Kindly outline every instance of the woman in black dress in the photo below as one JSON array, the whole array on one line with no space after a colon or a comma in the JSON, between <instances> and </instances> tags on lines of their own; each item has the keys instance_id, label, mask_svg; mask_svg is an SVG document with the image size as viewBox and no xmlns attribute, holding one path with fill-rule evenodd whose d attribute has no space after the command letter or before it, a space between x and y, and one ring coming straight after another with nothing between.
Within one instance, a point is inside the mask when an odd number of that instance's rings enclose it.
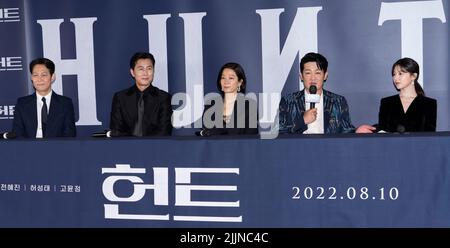
<instances>
[{"instance_id":1,"label":"woman in black dress","mask_svg":"<svg viewBox=\"0 0 450 248\"><path fill-rule=\"evenodd\" d=\"M231 62L223 65L218 73L217 82L217 87L220 93L215 95L212 99L206 100L205 107L202 118L203 127L201 131L195 133L201 136L224 135L254 135L258 134L258 125L257 127L258 116L257 103L255 99L245 96L246 82L245 72L240 64Z\"/></svg>"},{"instance_id":2,"label":"woman in black dress","mask_svg":"<svg viewBox=\"0 0 450 248\"><path fill-rule=\"evenodd\" d=\"M388 132L409 132L436 131L437 105L437 100L425 96L424 91L418 82L419 74L419 66L416 61L410 58L402 58L393 64L392 69L392 75L393 83L399 94L381 99L379 114L378 129Z\"/></svg>"}]
</instances>

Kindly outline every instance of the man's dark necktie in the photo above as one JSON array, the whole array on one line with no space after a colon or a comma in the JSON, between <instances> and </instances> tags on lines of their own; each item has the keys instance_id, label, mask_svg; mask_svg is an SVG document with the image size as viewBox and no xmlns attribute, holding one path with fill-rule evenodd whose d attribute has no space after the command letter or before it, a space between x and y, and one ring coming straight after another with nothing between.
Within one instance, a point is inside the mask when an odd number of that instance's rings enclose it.
<instances>
[{"instance_id":1,"label":"man's dark necktie","mask_svg":"<svg viewBox=\"0 0 450 248\"><path fill-rule=\"evenodd\" d=\"M41 112L41 118L42 132L42 136L44 137L46 136L46 132L47 116L48 110L46 102L46 98L44 97L42 97L43 107L42 105Z\"/></svg>"},{"instance_id":2,"label":"man's dark necktie","mask_svg":"<svg viewBox=\"0 0 450 248\"><path fill-rule=\"evenodd\" d=\"M143 94L141 91L139 94L139 98L137 106L138 118L136 123L135 126L133 134L135 136L143 136L143 123L144 109L144 105Z\"/></svg>"}]
</instances>

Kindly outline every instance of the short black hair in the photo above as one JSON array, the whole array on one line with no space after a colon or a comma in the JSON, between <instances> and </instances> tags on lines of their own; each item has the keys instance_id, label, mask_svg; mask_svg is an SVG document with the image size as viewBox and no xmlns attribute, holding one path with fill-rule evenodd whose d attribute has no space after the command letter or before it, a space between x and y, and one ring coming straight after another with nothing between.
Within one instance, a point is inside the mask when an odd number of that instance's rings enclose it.
<instances>
[{"instance_id":1,"label":"short black hair","mask_svg":"<svg viewBox=\"0 0 450 248\"><path fill-rule=\"evenodd\" d=\"M236 74L238 78L238 80L241 80L242 78L242 82L240 86L240 92L245 94L246 84L246 78L244 70L240 64L232 62L230 62L225 64L221 67L221 68L218 74L217 81L217 87L220 92L223 93L221 83L221 79L224 69L229 69L233 70Z\"/></svg>"},{"instance_id":2,"label":"short black hair","mask_svg":"<svg viewBox=\"0 0 450 248\"><path fill-rule=\"evenodd\" d=\"M33 71L34 66L40 64L44 65L47 69L49 69L50 74L53 75L55 71L55 66L54 62L49 59L45 58L37 58L30 62L29 67L30 73L34 72Z\"/></svg>"},{"instance_id":3,"label":"short black hair","mask_svg":"<svg viewBox=\"0 0 450 248\"><path fill-rule=\"evenodd\" d=\"M155 64L155 60L154 57L151 53L145 52L137 52L131 57L130 62L130 69L134 69L134 68L136 64L139 59L150 59L152 62L154 68Z\"/></svg>"},{"instance_id":4,"label":"short black hair","mask_svg":"<svg viewBox=\"0 0 450 248\"><path fill-rule=\"evenodd\" d=\"M328 62L326 58L322 55L318 53L311 52L304 55L305 56L301 59L300 66L300 73L302 73L304 69L304 65L309 62L316 62L318 68L324 72L324 73L327 72L328 64Z\"/></svg>"}]
</instances>

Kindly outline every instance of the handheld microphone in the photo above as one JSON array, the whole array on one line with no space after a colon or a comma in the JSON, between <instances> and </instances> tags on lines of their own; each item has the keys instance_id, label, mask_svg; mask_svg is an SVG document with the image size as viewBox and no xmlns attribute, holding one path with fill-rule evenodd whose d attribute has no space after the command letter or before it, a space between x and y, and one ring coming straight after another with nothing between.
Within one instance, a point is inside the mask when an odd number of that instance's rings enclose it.
<instances>
[{"instance_id":1,"label":"handheld microphone","mask_svg":"<svg viewBox=\"0 0 450 248\"><path fill-rule=\"evenodd\" d=\"M312 95L316 95L317 91L317 87L315 85L311 85L309 88L309 93ZM307 101L311 102L310 103L310 109L315 108L315 103L319 101L319 99L312 99L312 98L316 98L316 96L313 97Z\"/></svg>"},{"instance_id":2,"label":"handheld microphone","mask_svg":"<svg viewBox=\"0 0 450 248\"><path fill-rule=\"evenodd\" d=\"M5 133L0 133L0 139L15 139L17 137L15 133L13 132L3 132Z\"/></svg>"}]
</instances>

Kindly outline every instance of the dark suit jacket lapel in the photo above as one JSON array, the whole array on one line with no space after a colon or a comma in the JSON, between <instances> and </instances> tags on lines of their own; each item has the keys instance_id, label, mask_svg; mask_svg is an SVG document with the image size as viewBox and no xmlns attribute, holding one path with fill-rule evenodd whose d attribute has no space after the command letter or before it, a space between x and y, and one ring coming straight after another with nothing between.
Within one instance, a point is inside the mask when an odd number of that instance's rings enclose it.
<instances>
[{"instance_id":1,"label":"dark suit jacket lapel","mask_svg":"<svg viewBox=\"0 0 450 248\"><path fill-rule=\"evenodd\" d=\"M52 93L51 100L48 113L48 124L47 129L49 129L51 125L51 123L53 123L57 113L61 111L59 108L60 106L60 100L57 94L53 92Z\"/></svg>"},{"instance_id":2,"label":"dark suit jacket lapel","mask_svg":"<svg viewBox=\"0 0 450 248\"><path fill-rule=\"evenodd\" d=\"M23 114L24 118L28 119L28 121L24 120L25 130L28 130L33 133L28 133L29 138L30 137L34 137L36 136L37 124L37 108L36 101L37 97L36 96L36 92L28 97L26 102L24 108L25 113Z\"/></svg>"},{"instance_id":3,"label":"dark suit jacket lapel","mask_svg":"<svg viewBox=\"0 0 450 248\"><path fill-rule=\"evenodd\" d=\"M296 111L299 113L304 112L306 111L305 100L305 92L303 89L297 97L298 97L297 103L298 101L299 106L297 107L299 107L299 111Z\"/></svg>"},{"instance_id":4,"label":"dark suit jacket lapel","mask_svg":"<svg viewBox=\"0 0 450 248\"><path fill-rule=\"evenodd\" d=\"M64 110L61 101L60 96L58 95L54 92L52 92L51 100L49 108L48 116L48 120L47 124L46 133L48 137L54 136L57 134L53 135L52 133L57 130L55 128L56 123L56 119L59 113L62 113Z\"/></svg>"},{"instance_id":5,"label":"dark suit jacket lapel","mask_svg":"<svg viewBox=\"0 0 450 248\"><path fill-rule=\"evenodd\" d=\"M128 99L124 99L125 108L127 111L125 112L129 114L129 115L127 119L130 121L131 121L132 127L131 125L132 129L137 120L137 100L136 91L134 88L137 86L134 86L130 88L129 89L125 96Z\"/></svg>"},{"instance_id":6,"label":"dark suit jacket lapel","mask_svg":"<svg viewBox=\"0 0 450 248\"><path fill-rule=\"evenodd\" d=\"M324 132L325 134L330 133L330 120L332 105L332 99L329 94L328 91L323 90L323 99L324 103L323 105L324 111L323 109L324 115Z\"/></svg>"},{"instance_id":7,"label":"dark suit jacket lapel","mask_svg":"<svg viewBox=\"0 0 450 248\"><path fill-rule=\"evenodd\" d=\"M145 129L148 120L153 118L158 113L156 113L158 109L158 93L154 87L152 86L148 86L151 87L145 96L145 100L144 119L144 127Z\"/></svg>"}]
</instances>

